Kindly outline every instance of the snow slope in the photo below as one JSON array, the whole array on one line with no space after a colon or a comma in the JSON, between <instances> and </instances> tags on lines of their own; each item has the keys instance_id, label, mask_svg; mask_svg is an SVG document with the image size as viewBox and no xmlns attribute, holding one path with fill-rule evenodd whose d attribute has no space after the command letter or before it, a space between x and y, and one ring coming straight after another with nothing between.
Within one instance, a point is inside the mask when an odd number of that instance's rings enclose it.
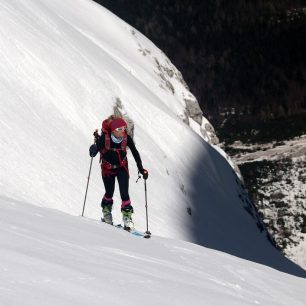
<instances>
[{"instance_id":1,"label":"snow slope","mask_svg":"<svg viewBox=\"0 0 306 306\"><path fill-rule=\"evenodd\" d=\"M89 165L88 147L93 141L91 134L112 111L115 104L135 123L135 141L143 160L144 167L149 169L148 191L150 227L153 234L193 242L273 267L279 270L304 277L306 272L284 258L270 243L239 180L226 159L208 143L209 137L195 132L186 124L186 100L195 99L185 86L180 74L160 50L138 32L106 10L89 0L40 0L16 1L0 0L0 90L1 94L0 133L1 153L0 196L45 207L57 209L73 215L81 215ZM93 166L85 213L87 217L99 220L101 213L99 205L104 192L97 157ZM135 209L134 220L139 230L145 228L144 189L142 181L135 183L137 173L134 161L130 159L130 194ZM120 198L117 190L115 196L114 215L116 222L120 222Z\"/></svg>"},{"instance_id":2,"label":"snow slope","mask_svg":"<svg viewBox=\"0 0 306 306\"><path fill-rule=\"evenodd\" d=\"M0 285L0 305L44 306L125 305L243 305L291 305L300 306L305 305L306 295L305 290L306 280L276 271L270 268L189 243L154 236L149 240L140 238L97 221L72 216L58 211L31 205L27 203L1 197L0 236L1 245L0 260L1 264Z\"/></svg>"}]
</instances>

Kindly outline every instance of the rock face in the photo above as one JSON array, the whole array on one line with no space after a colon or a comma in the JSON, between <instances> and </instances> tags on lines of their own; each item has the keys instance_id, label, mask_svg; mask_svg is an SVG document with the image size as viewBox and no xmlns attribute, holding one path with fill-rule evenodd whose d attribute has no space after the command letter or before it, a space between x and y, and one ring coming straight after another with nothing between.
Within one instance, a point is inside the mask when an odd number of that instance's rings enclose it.
<instances>
[{"instance_id":1,"label":"rock face","mask_svg":"<svg viewBox=\"0 0 306 306\"><path fill-rule=\"evenodd\" d=\"M180 115L181 119L210 144L215 145L219 144L219 140L216 134L215 130L212 125L204 116L198 101L195 96L191 94L190 90L181 73L170 61L165 55L166 60L162 63L154 56L154 60L156 68L155 72L159 79L159 87L175 95L180 95L184 104L184 113ZM151 52L147 49L140 48L142 55L147 56L151 56ZM175 88L180 88L179 92L176 91ZM178 84L181 86L176 86Z\"/></svg>"},{"instance_id":2,"label":"rock face","mask_svg":"<svg viewBox=\"0 0 306 306\"><path fill-rule=\"evenodd\" d=\"M306 256L304 251L306 243L305 239L306 235L306 145L306 135L293 139L293 140L254 146L248 145L243 145L238 142L234 143L231 147L235 149L236 153L232 155L233 159L237 162L244 178L247 187L252 196L259 212L268 230L273 237L278 247L282 250L284 254L305 268L306 266Z\"/></svg>"}]
</instances>

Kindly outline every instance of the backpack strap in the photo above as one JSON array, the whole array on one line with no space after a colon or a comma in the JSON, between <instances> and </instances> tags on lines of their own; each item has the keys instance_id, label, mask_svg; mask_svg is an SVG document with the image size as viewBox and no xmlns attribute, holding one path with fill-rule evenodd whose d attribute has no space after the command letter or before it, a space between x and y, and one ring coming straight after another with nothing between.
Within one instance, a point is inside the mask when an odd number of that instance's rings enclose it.
<instances>
[{"instance_id":1,"label":"backpack strap","mask_svg":"<svg viewBox=\"0 0 306 306\"><path fill-rule=\"evenodd\" d=\"M106 134L105 135L105 141L104 150L106 151L110 150L111 145L110 147L111 140L110 139L110 134L108 133Z\"/></svg>"},{"instance_id":2,"label":"backpack strap","mask_svg":"<svg viewBox=\"0 0 306 306\"><path fill-rule=\"evenodd\" d=\"M105 134L105 143L104 147L101 151L100 158L101 167L102 171L102 175L103 177L115 174L117 173L113 171L115 171L122 167L125 169L129 176L129 172L127 166L127 156L125 156L123 160L121 158L120 151L126 151L127 149L127 135L124 136L122 141L121 144L121 148L111 148L110 145L111 143L110 134ZM112 151L116 152L119 161L119 165L113 165L103 159L103 155L108 151Z\"/></svg>"},{"instance_id":3,"label":"backpack strap","mask_svg":"<svg viewBox=\"0 0 306 306\"><path fill-rule=\"evenodd\" d=\"M100 163L102 164L103 155L108 151L111 149L110 146L110 136L107 132L107 134L104 134L104 147L101 149L100 154Z\"/></svg>"},{"instance_id":4,"label":"backpack strap","mask_svg":"<svg viewBox=\"0 0 306 306\"><path fill-rule=\"evenodd\" d=\"M123 138L121 145L121 150L126 151L127 147L127 136L126 134Z\"/></svg>"}]
</instances>

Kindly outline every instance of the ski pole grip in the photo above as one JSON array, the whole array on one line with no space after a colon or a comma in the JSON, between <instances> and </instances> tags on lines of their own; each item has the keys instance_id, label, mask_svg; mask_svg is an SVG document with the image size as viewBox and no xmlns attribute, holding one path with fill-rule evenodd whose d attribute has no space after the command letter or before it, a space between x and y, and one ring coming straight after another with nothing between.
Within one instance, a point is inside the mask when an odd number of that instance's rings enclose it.
<instances>
[{"instance_id":1,"label":"ski pole grip","mask_svg":"<svg viewBox=\"0 0 306 306\"><path fill-rule=\"evenodd\" d=\"M93 134L94 138L94 142L96 142L100 136L98 132L98 129L96 129Z\"/></svg>"},{"instance_id":2,"label":"ski pole grip","mask_svg":"<svg viewBox=\"0 0 306 306\"><path fill-rule=\"evenodd\" d=\"M146 170L143 171L143 176L144 180L147 180L148 178L148 171Z\"/></svg>"}]
</instances>

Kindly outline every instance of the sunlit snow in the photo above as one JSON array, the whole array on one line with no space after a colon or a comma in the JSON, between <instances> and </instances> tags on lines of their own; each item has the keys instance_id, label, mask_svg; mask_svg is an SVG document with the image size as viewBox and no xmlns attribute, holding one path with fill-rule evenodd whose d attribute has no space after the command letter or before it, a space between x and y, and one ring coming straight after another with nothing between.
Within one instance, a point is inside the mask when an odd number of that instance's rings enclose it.
<instances>
[{"instance_id":1,"label":"sunlit snow","mask_svg":"<svg viewBox=\"0 0 306 306\"><path fill-rule=\"evenodd\" d=\"M0 0L0 135L1 151L0 194L1 252L0 305L145 305L167 304L180 305L304 305L305 271L282 256L268 240L266 231L261 231L255 211L235 172L224 157L205 140L199 124L186 117L186 99L195 99L182 82L180 74L163 53L140 33L103 8L89 0L14 0ZM104 191L101 179L98 157L94 158L84 218L80 218L90 162L88 148L93 141L92 133L113 110L114 105L120 103L122 112L131 118L135 125L134 139L142 158L144 167L149 170L148 191L149 226L153 236L149 241L100 223L100 203ZM137 169L129 152L130 176L130 194L135 211L134 220L137 228L143 231L145 226L144 188L142 179L136 184ZM117 189L115 196L114 213L115 222L120 222L120 197Z\"/></svg>"}]
</instances>

